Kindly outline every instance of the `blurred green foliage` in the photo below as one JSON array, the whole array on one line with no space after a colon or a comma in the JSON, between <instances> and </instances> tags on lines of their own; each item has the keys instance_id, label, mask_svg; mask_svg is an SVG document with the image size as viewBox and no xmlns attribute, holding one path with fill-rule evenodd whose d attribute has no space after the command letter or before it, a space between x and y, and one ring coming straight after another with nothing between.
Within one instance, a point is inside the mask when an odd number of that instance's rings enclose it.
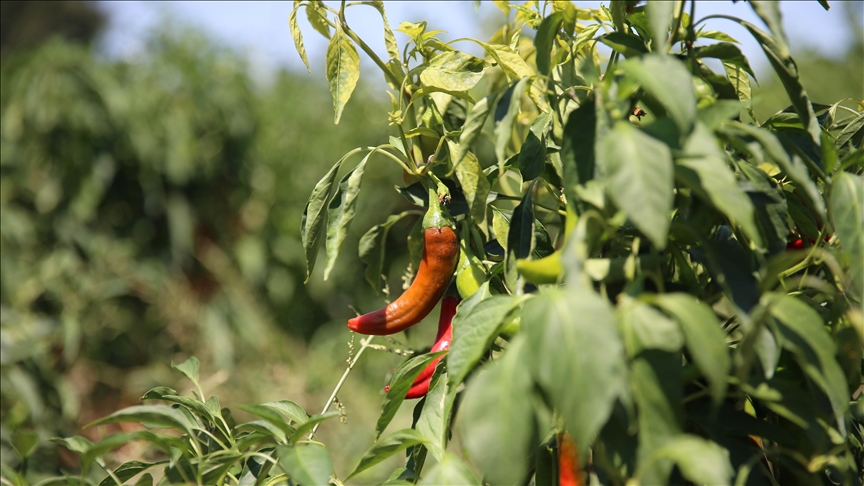
<instances>
[{"instance_id":1,"label":"blurred green foliage","mask_svg":"<svg viewBox=\"0 0 864 486\"><path fill-rule=\"evenodd\" d=\"M348 305L373 294L361 285L363 271L354 251L326 283L304 287L305 267L299 237L300 221L309 186L349 148L388 137L366 120L387 110L373 99L359 96L338 128L331 123L329 95L316 80L282 72L269 87L256 88L241 57L196 33L170 27L152 38L146 57L130 62L101 61L87 48L55 39L32 51L11 53L2 63L2 146L0 190L0 320L2 324L2 371L3 461L15 456L7 449L18 429L35 429L42 439L73 433L78 426L136 400L151 385L167 375L167 364L195 353L212 369L259 368L265 363L289 362L320 325L352 315ZM377 210L360 213L360 229L405 204L391 188L361 203ZM242 402L274 391L259 381L232 378L231 394ZM30 467L55 471L60 460L53 448L37 451ZM391 187L395 181L369 177L365 184ZM333 384L321 383L325 396Z\"/></svg>"}]
</instances>

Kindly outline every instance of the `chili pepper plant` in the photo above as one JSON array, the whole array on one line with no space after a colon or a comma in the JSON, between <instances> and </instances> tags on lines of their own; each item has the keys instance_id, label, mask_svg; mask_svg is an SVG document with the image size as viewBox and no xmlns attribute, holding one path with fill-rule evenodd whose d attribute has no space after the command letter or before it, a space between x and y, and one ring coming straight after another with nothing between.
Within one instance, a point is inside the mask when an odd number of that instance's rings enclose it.
<instances>
[{"instance_id":1,"label":"chili pepper plant","mask_svg":"<svg viewBox=\"0 0 864 486\"><path fill-rule=\"evenodd\" d=\"M181 437L164 438L171 471L185 471L198 483L339 484L397 454L405 460L385 484L861 484L864 473L864 403L861 399L864 277L864 104L860 99L811 100L801 85L776 2L749 2L765 28L728 15L700 16L699 2L614 2L593 10L568 2L496 3L508 20L487 42L469 38L445 42L426 22L398 24L408 42L398 43L381 2L341 3L337 9L317 1L296 1L289 25L300 56L308 67L298 16L304 12L313 28L329 39L325 68L337 124L359 80L361 51L381 72L363 74L386 87L393 105L386 119L394 135L346 153L311 191L301 228L309 279L323 243L323 279L334 269L351 225L367 171L401 172L405 183L392 193L414 206L366 230L358 248L367 281L377 292L387 287L389 229L403 220L416 227L406 244L412 255L407 293L376 313L351 320L350 328L364 335L345 375L379 337L418 323L445 294L458 299L448 347L407 359L391 379L368 451L351 471L333 471L327 450L315 441L315 427L332 412L309 418L285 402L245 408L263 420L234 427L222 420L217 403L158 390L144 397L172 401L180 408L138 407L152 415L122 411L105 420L138 420L181 429ZM789 107L766 119L757 119L750 100L754 71L733 37L704 26L711 17L742 26L756 40L789 97ZM371 5L382 14L386 55L376 54L350 26L349 10ZM399 407L414 407L413 427L396 431L388 427ZM420 373L429 381L420 401L405 401ZM421 236L430 230L454 235L445 242ZM381 304L357 303L366 312ZM434 266L430 254L447 254Z\"/></svg>"}]
</instances>

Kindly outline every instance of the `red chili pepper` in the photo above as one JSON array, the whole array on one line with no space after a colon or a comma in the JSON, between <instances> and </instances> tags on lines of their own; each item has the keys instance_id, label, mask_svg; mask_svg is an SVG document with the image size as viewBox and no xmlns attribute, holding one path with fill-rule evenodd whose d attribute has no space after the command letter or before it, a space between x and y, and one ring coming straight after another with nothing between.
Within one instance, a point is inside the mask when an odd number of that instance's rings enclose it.
<instances>
[{"instance_id":1,"label":"red chili pepper","mask_svg":"<svg viewBox=\"0 0 864 486\"><path fill-rule=\"evenodd\" d=\"M800 238L799 238L795 240L787 243L787 250L795 250L804 248L804 244L802 239Z\"/></svg>"},{"instance_id":2,"label":"red chili pepper","mask_svg":"<svg viewBox=\"0 0 864 486\"><path fill-rule=\"evenodd\" d=\"M452 320L455 315L460 299L448 296L444 298L442 302L437 335L435 343L430 351L432 353L449 350L450 344L452 340ZM405 398L410 399L421 398L427 394L436 367L443 355L432 360L415 379ZM385 387L385 392L389 390L389 385Z\"/></svg>"},{"instance_id":3,"label":"red chili pepper","mask_svg":"<svg viewBox=\"0 0 864 486\"><path fill-rule=\"evenodd\" d=\"M577 446L568 432L564 431L558 435L558 442L559 486L582 486L582 481L580 472Z\"/></svg>"},{"instance_id":4,"label":"red chili pepper","mask_svg":"<svg viewBox=\"0 0 864 486\"><path fill-rule=\"evenodd\" d=\"M441 208L438 194L434 191L430 191L430 208L423 220L424 232L424 248L416 276L410 287L396 300L381 309L349 320L348 327L355 332L368 335L387 335L397 333L419 322L428 315L444 294L451 280L458 260L459 250L458 238L452 227L454 223L445 209Z\"/></svg>"}]
</instances>

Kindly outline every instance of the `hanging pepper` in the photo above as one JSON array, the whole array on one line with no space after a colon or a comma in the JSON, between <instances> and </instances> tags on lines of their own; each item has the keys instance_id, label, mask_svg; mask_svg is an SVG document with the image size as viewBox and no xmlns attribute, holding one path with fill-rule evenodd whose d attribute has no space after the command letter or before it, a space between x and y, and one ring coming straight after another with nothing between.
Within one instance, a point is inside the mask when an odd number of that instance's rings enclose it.
<instances>
[{"instance_id":1,"label":"hanging pepper","mask_svg":"<svg viewBox=\"0 0 864 486\"><path fill-rule=\"evenodd\" d=\"M439 183L436 192L430 183L429 198L429 209L423 219L424 237L424 248L416 276L410 287L397 299L383 308L349 320L348 327L355 332L368 335L388 335L397 333L419 322L428 315L442 297L450 282L456 266L459 254L458 238L453 228L455 224L447 211L442 205L447 197L447 187Z\"/></svg>"},{"instance_id":2,"label":"hanging pepper","mask_svg":"<svg viewBox=\"0 0 864 486\"><path fill-rule=\"evenodd\" d=\"M449 350L450 344L452 340L452 320L455 315L460 299L448 296L442 299L441 310L435 343L430 351L432 353ZM436 367L443 355L432 360L417 377L414 381L405 398L410 399L421 398L427 394ZM385 392L389 390L389 385L385 387Z\"/></svg>"}]
</instances>

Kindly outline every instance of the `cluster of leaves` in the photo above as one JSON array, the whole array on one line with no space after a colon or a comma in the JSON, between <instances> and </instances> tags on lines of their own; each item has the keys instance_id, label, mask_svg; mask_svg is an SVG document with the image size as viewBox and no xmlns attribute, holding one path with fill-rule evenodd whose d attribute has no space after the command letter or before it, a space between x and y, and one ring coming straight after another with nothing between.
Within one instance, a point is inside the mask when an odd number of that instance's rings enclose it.
<instances>
[{"instance_id":1,"label":"cluster of leaves","mask_svg":"<svg viewBox=\"0 0 864 486\"><path fill-rule=\"evenodd\" d=\"M411 383L433 355L413 357L396 372L376 427L377 440L348 478L405 449L408 459L386 484L480 484L555 484L561 436L572 435L583 475L604 484L690 482L714 484L860 484L864 473L864 404L861 400L864 272L864 102L845 98L827 106L811 102L800 82L775 3L750 2L768 31L733 16L715 16L740 25L756 38L792 105L766 120L757 120L751 105L751 66L730 35L702 28L697 3L611 1L610 8L581 9L568 2L497 3L509 21L488 43L467 38L445 43L423 23L399 25L410 41L400 51L379 1L366 3L382 12L388 60L380 59L347 25L344 2L338 11L316 1L297 1L290 25L300 56L306 59L296 15L303 6L315 30L328 37L327 71L337 123L359 77L358 45L382 70L391 91L390 123L400 132L387 143L349 152L317 183L306 206L301 233L310 274L326 227L326 275L333 267L354 215L367 162L376 153L398 162L407 185L397 190L416 206L426 206L424 185L442 181L449 188L451 213L460 221L460 239L477 259L456 271L480 276L483 286L461 303L454 319L452 348L437 370L427 397L415 406L413 427L382 437ZM388 228L419 211L396 214L370 230L359 243L370 285L380 289ZM341 167L352 155L367 154L333 189ZM466 41L483 47L484 59L453 47ZM453 432L461 436L462 452L447 446ZM438 462L434 470L423 471L427 452ZM601 63L600 45L611 48L609 59ZM526 27L537 29L533 41L522 36ZM414 237L408 247L419 258Z\"/></svg>"},{"instance_id":2,"label":"cluster of leaves","mask_svg":"<svg viewBox=\"0 0 864 486\"><path fill-rule=\"evenodd\" d=\"M229 408L222 408L214 395L205 401L199 380L199 361L193 357L180 365L171 365L195 385L192 397L181 395L170 387L160 386L149 390L140 400L167 402L162 404L133 406L91 423L88 427L120 422L131 422L147 426L134 431L109 435L95 444L83 437L59 438L53 440L81 456L82 472L80 476L67 476L42 480L39 486L60 485L119 485L137 477L135 484L139 486L154 484L154 473L160 484L237 484L264 485L283 484L289 480L296 484L328 484L333 470L329 454L322 444L312 439L316 426L338 412L309 416L302 407L288 400L237 407L261 419L236 425ZM111 451L135 441L144 441L158 451L156 460L132 460L110 468L103 457ZM100 482L89 480L89 470L94 464L107 473ZM3 474L16 485L27 483L12 470L4 468Z\"/></svg>"}]
</instances>

